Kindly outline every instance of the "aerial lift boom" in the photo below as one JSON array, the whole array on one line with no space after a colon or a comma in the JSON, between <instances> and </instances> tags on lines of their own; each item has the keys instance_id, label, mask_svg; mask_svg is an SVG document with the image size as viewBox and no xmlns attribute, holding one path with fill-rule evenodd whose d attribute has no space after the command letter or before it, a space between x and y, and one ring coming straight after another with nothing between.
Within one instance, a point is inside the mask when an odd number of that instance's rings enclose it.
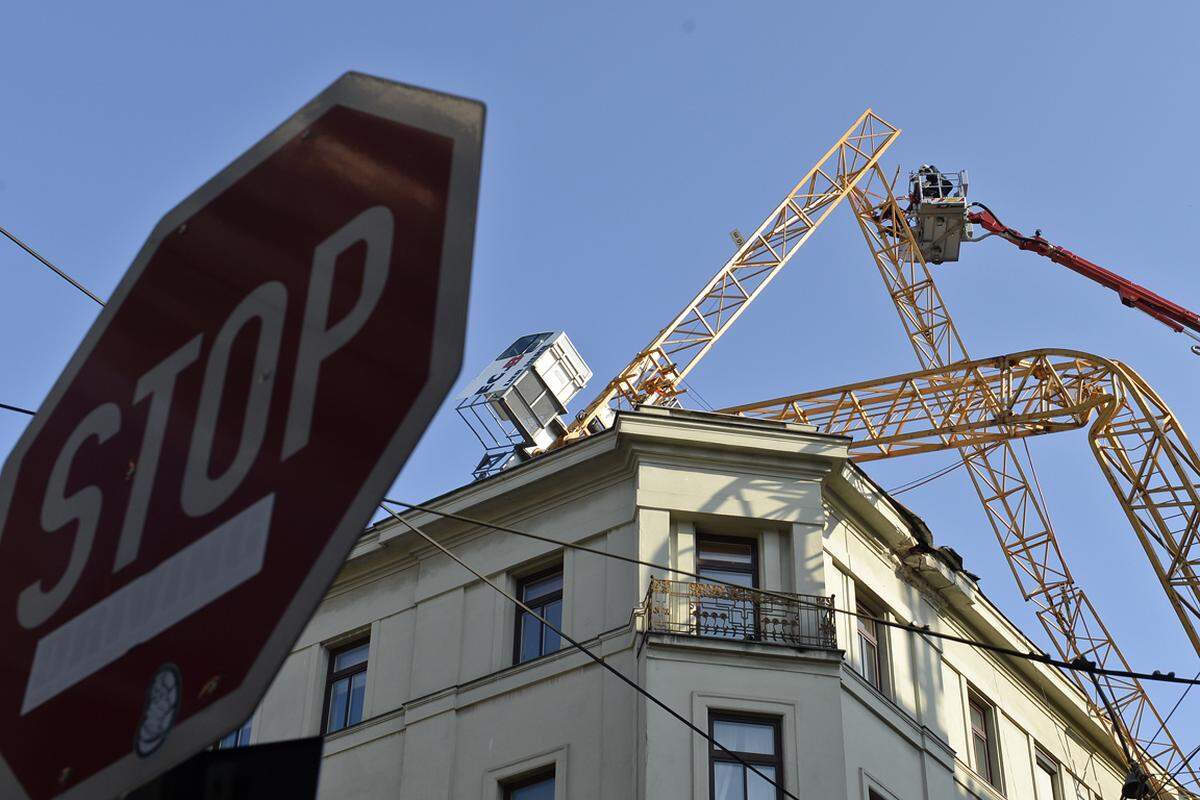
<instances>
[{"instance_id":1,"label":"aerial lift boom","mask_svg":"<svg viewBox=\"0 0 1200 800\"><path fill-rule=\"evenodd\" d=\"M1200 315L1153 292L1062 247L1054 245L1042 237L1040 229L1031 237L1003 224L987 206L977 202L970 205L981 210L968 212L966 221L979 224L990 233L1001 237L1023 250L1031 251L1117 292L1123 304L1142 311L1177 332L1182 332L1200 343ZM1191 346L1192 352L1200 356L1200 344Z\"/></svg>"}]
</instances>

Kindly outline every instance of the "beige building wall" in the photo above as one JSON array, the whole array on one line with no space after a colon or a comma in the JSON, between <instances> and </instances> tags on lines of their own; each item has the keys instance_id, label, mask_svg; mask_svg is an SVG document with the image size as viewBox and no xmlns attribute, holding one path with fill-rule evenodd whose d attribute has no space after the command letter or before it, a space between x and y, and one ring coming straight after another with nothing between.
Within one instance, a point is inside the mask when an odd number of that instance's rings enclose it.
<instances>
[{"instance_id":1,"label":"beige building wall","mask_svg":"<svg viewBox=\"0 0 1200 800\"><path fill-rule=\"evenodd\" d=\"M669 578L665 571L572 550L417 510L403 516L511 592L522 575L561 562L563 573L563 628L611 665L704 730L710 709L768 715L781 720L783 782L796 797L901 800L967 798L1037 800L1033 786L1035 747L1061 763L1060 799L1118 797L1120 752L1087 713L1082 694L1057 672L1031 662L1005 660L977 649L893 629L883 636L886 679L882 691L860 676L856 621L836 614L837 649L808 649L651 630L654 616L640 610L652 577ZM322 798L501 798L506 780L553 764L558 798L709 798L708 743L572 647L514 666L514 605L399 524L381 523L366 532L252 719L252 743L316 735L322 726L330 652L345 642L370 639L363 721L326 737L320 789ZM847 461L846 439L814 434L801 426L739 420L709 414L651 409L619 416L612 430L430 501L431 507L679 569L695 571L698 535L750 538L757 545L760 588L834 597L838 608L853 609L861 594L891 619L1026 650L1034 647L989 602L952 556L932 545L923 526ZM1001 776L995 789L979 775L968 742L968 692L993 703Z\"/></svg>"}]
</instances>

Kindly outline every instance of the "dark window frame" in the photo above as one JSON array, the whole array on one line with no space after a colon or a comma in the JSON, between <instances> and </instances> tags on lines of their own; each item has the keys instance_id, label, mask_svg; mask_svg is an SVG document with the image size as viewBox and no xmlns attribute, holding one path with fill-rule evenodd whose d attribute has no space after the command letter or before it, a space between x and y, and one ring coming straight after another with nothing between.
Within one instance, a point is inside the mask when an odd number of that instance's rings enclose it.
<instances>
[{"instance_id":1,"label":"dark window frame","mask_svg":"<svg viewBox=\"0 0 1200 800\"><path fill-rule=\"evenodd\" d=\"M860 616L856 618L855 633L855 640L859 650L859 662L856 666L860 676L881 693L891 698L890 654L889 650L888 627L874 621L874 619L886 619L884 606L864 589L856 585L855 590L856 613L874 618L869 620ZM867 675L862 662L865 658L862 640L868 638L874 649L875 680Z\"/></svg>"},{"instance_id":2,"label":"dark window frame","mask_svg":"<svg viewBox=\"0 0 1200 800\"><path fill-rule=\"evenodd\" d=\"M503 791L503 800L512 800L514 792L548 780L556 782L556 768L553 764L548 767L540 768L530 773L522 775L515 779L505 781L501 784ZM558 787L555 782L555 790Z\"/></svg>"},{"instance_id":3,"label":"dark window frame","mask_svg":"<svg viewBox=\"0 0 1200 800\"><path fill-rule=\"evenodd\" d=\"M353 723L348 723L334 731L328 731L330 706L332 691L335 683L344 679L349 679L358 674L367 672L369 665L369 651L370 639L368 635L328 649L328 657L327 676L325 684L321 729L322 736L343 731L361 723L362 719ZM334 670L337 658L341 654L358 648L364 645L368 646L368 656L360 663L336 672ZM350 707L348 686L347 711L348 716Z\"/></svg>"},{"instance_id":4,"label":"dark window frame","mask_svg":"<svg viewBox=\"0 0 1200 800\"><path fill-rule=\"evenodd\" d=\"M1002 790L1002 781L1000 769L1000 757L994 705L972 689L968 689L968 724L973 766L976 772L990 785L998 790ZM978 710L983 720L983 730L977 728L972 718L971 710ZM983 751L986 757L983 764L979 763L979 752L976 739L982 739Z\"/></svg>"},{"instance_id":5,"label":"dark window frame","mask_svg":"<svg viewBox=\"0 0 1200 800\"><path fill-rule=\"evenodd\" d=\"M1051 776L1052 797L1048 799L1040 798L1036 800L1062 800L1063 794L1062 769L1060 762L1035 743L1034 750L1034 769L1042 771Z\"/></svg>"},{"instance_id":6,"label":"dark window frame","mask_svg":"<svg viewBox=\"0 0 1200 800\"><path fill-rule=\"evenodd\" d=\"M698 531L695 534L695 557L696 573L701 576L706 568L749 575L750 579L750 589L760 589L760 565L759 542L756 537L711 534ZM720 544L749 545L751 563L747 565L737 562L724 561L718 558L701 558L705 542ZM753 635L740 638L745 641L757 641L761 628L758 603L749 601L753 608L753 616L754 628ZM699 630L700 623L697 619L698 635L720 635ZM724 601L736 603L741 601Z\"/></svg>"},{"instance_id":7,"label":"dark window frame","mask_svg":"<svg viewBox=\"0 0 1200 800\"><path fill-rule=\"evenodd\" d=\"M541 610L555 601L562 601L564 606L565 573L563 561L559 561L538 571L518 576L516 583L516 596L541 616L545 616ZM522 660L521 641L521 625L524 612L520 607L516 607L516 611L513 628L513 665L524 664L538 659L557 651L543 651L543 639L539 637L539 654ZM562 577L562 585L557 591L548 593L531 602L525 600L524 591L527 585L546 579L556 574Z\"/></svg>"},{"instance_id":8,"label":"dark window frame","mask_svg":"<svg viewBox=\"0 0 1200 800\"><path fill-rule=\"evenodd\" d=\"M745 768L715 744L715 728L717 722L745 723L772 727L774 738L774 752L772 756L759 753L748 753L733 751L746 762L755 766L773 767L775 771L776 800L780 800L784 797L782 788L785 784L782 727L782 720L780 716L758 714L736 711L726 711L709 709L708 714L708 731L710 738L708 750L709 780L709 800L716 800L715 765L719 762L740 765L745 773Z\"/></svg>"}]
</instances>

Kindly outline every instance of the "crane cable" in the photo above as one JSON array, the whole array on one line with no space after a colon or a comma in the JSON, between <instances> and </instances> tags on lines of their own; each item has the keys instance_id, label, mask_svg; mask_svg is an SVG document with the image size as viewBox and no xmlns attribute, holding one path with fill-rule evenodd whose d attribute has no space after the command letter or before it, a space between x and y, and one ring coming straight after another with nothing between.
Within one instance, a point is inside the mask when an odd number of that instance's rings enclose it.
<instances>
[{"instance_id":1,"label":"crane cable","mask_svg":"<svg viewBox=\"0 0 1200 800\"><path fill-rule=\"evenodd\" d=\"M906 483L890 489L885 490L886 494L893 495L901 494L923 486L931 482L947 475L962 466L966 463L965 459L961 459L926 475L912 480Z\"/></svg>"}]
</instances>

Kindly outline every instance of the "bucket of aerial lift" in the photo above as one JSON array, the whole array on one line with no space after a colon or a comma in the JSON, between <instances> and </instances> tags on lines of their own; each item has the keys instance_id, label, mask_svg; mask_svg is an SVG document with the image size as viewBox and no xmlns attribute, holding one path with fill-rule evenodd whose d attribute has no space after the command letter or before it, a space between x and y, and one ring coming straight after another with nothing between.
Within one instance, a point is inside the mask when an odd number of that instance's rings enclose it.
<instances>
[{"instance_id":1,"label":"bucket of aerial lift","mask_svg":"<svg viewBox=\"0 0 1200 800\"><path fill-rule=\"evenodd\" d=\"M931 165L924 165L910 175L910 201L908 215L915 239L925 261L936 264L958 260L962 240L971 238L967 217L967 172L943 173Z\"/></svg>"}]
</instances>

